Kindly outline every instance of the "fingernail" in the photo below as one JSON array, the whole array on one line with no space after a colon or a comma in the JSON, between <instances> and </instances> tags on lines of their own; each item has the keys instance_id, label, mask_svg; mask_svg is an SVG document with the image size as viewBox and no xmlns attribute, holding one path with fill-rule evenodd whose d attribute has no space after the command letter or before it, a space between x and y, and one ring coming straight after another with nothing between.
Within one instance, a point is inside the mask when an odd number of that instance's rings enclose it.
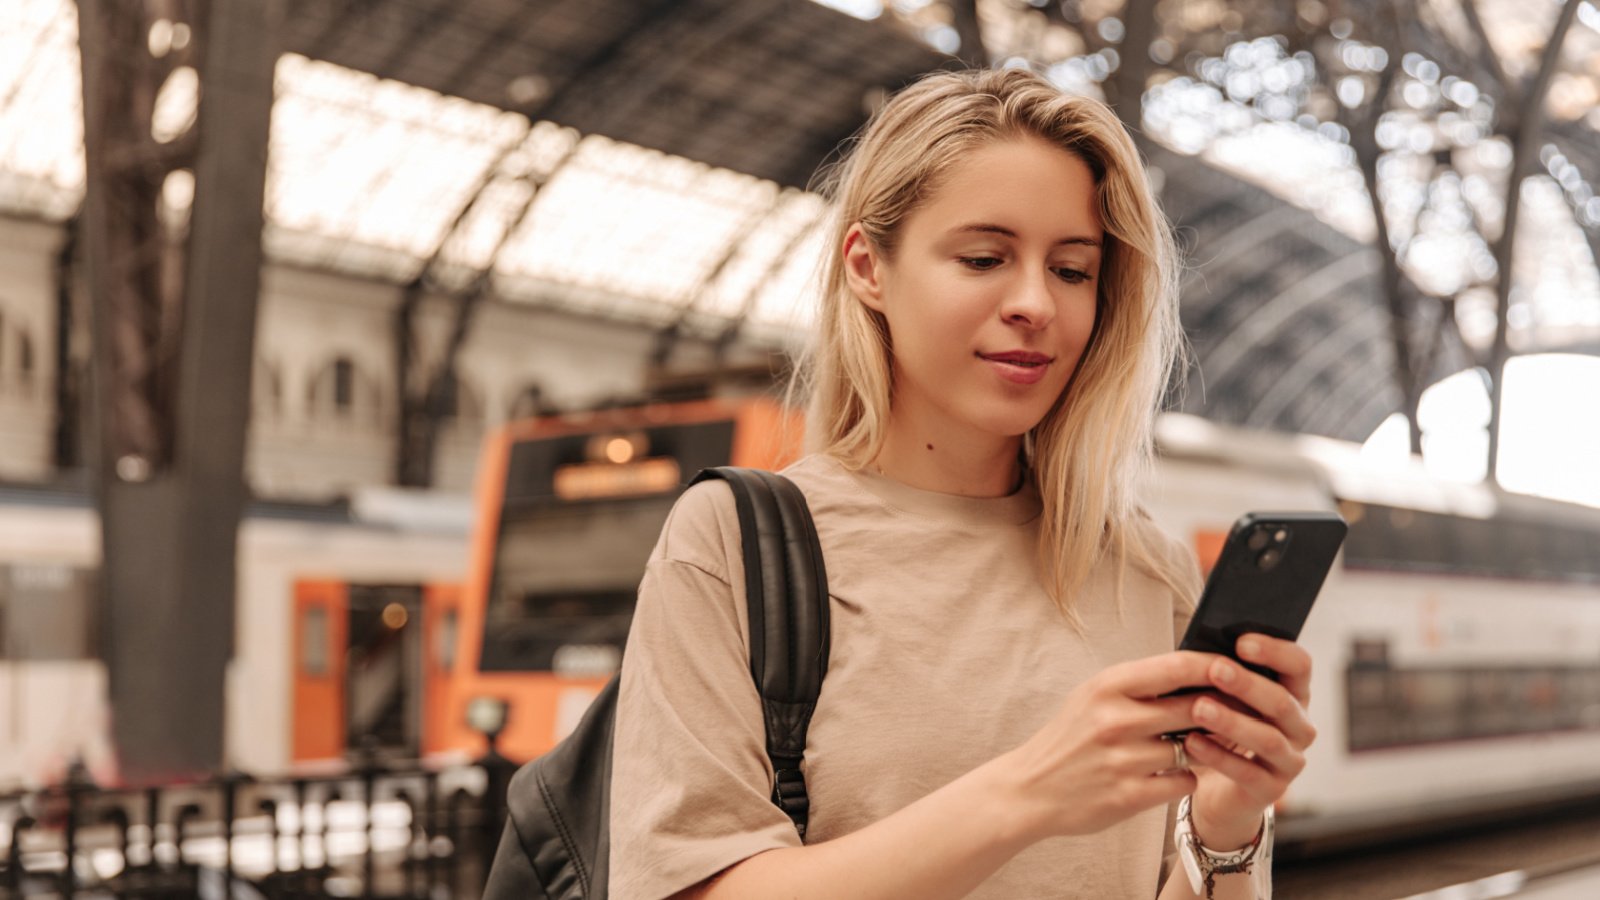
<instances>
[{"instance_id":1,"label":"fingernail","mask_svg":"<svg viewBox=\"0 0 1600 900\"><path fill-rule=\"evenodd\" d=\"M1215 664L1213 671L1215 678L1219 681L1225 683L1231 682L1234 678L1234 672L1231 666L1226 663L1220 662Z\"/></svg>"},{"instance_id":2,"label":"fingernail","mask_svg":"<svg viewBox=\"0 0 1600 900\"><path fill-rule=\"evenodd\" d=\"M1195 716L1198 720L1209 721L1215 717L1215 705L1208 701L1201 701L1197 703L1195 710Z\"/></svg>"},{"instance_id":3,"label":"fingernail","mask_svg":"<svg viewBox=\"0 0 1600 900\"><path fill-rule=\"evenodd\" d=\"M1261 649L1259 643L1253 640L1246 639L1239 642L1238 647L1238 651L1243 656L1254 658L1258 656Z\"/></svg>"}]
</instances>

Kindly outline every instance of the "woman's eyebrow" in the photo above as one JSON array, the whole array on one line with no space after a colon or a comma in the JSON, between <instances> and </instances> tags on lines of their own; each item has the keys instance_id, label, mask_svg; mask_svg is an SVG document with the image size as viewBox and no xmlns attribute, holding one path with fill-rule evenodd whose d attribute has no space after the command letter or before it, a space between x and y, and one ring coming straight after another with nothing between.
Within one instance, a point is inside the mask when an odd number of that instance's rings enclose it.
<instances>
[{"instance_id":1,"label":"woman's eyebrow","mask_svg":"<svg viewBox=\"0 0 1600 900\"><path fill-rule=\"evenodd\" d=\"M1014 231L1004 226L988 223L972 223L950 229L952 234L969 233L993 233L1014 239L1018 236ZM1083 245L1095 247L1100 247L1102 243L1098 239L1085 236L1069 236L1056 241L1055 245Z\"/></svg>"}]
</instances>

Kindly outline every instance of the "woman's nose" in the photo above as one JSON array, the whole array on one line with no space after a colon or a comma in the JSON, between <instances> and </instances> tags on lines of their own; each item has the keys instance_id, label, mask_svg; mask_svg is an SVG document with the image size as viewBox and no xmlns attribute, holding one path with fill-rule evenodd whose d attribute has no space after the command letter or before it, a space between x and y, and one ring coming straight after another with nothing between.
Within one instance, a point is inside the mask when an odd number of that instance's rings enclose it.
<instances>
[{"instance_id":1,"label":"woman's nose","mask_svg":"<svg viewBox=\"0 0 1600 900\"><path fill-rule=\"evenodd\" d=\"M1022 277L1004 297L1000 311L1002 319L1008 323L1039 329L1046 328L1055 316L1055 300L1046 281L1047 275Z\"/></svg>"}]
</instances>

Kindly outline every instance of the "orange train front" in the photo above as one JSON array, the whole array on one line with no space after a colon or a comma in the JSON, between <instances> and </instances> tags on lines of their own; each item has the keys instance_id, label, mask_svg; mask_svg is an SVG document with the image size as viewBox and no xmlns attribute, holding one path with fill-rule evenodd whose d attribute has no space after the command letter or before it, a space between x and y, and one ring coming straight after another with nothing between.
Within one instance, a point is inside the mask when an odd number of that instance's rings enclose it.
<instances>
[{"instance_id":1,"label":"orange train front","mask_svg":"<svg viewBox=\"0 0 1600 900\"><path fill-rule=\"evenodd\" d=\"M443 719L447 746L480 750L484 739L467 724L469 703L482 697L505 702L508 713L496 747L512 760L528 760L548 750L575 725L595 695L619 666L640 579L671 505L698 470L722 464L778 469L798 455L800 417L763 398L643 406L568 417L549 417L512 424L488 441L480 469L472 551L462 599L458 656L451 708Z\"/></svg>"}]
</instances>

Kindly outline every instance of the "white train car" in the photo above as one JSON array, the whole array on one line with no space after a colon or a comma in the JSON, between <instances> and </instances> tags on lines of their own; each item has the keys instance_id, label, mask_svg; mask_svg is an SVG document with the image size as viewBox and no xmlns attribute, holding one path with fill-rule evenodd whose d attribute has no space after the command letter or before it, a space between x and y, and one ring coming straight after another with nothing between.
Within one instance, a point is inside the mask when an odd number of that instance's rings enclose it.
<instances>
[{"instance_id":1,"label":"white train car","mask_svg":"<svg viewBox=\"0 0 1600 900\"><path fill-rule=\"evenodd\" d=\"M97 776L109 773L114 766L107 737L106 668L94 656L93 614L98 553L96 521L80 499L48 492L10 491L0 505L0 791L8 786L61 780L73 759L84 761Z\"/></svg>"},{"instance_id":2,"label":"white train car","mask_svg":"<svg viewBox=\"0 0 1600 900\"><path fill-rule=\"evenodd\" d=\"M454 630L432 614L465 573L471 510L468 500L390 491L363 491L342 507L254 504L240 525L235 652L227 673L225 750L229 767L267 774L343 755L350 711L345 701L364 690L375 699L401 697L400 725L413 753L434 749L425 735L439 685L422 663L438 649L453 657ZM117 783L117 765L109 740L105 665L97 658L95 629L100 537L96 515L84 495L10 487L0 492L0 695L0 790L60 781L73 760L82 761L100 784ZM334 599L341 620L329 624L322 667L340 680L319 696L296 669L310 665L302 614L306 597ZM388 643L407 664L397 680L374 656L365 679L345 658L358 651L351 623L364 614L407 636ZM352 598L368 595L382 606L364 612ZM317 727L311 743L304 733L307 722ZM403 616L386 608L398 600Z\"/></svg>"},{"instance_id":3,"label":"white train car","mask_svg":"<svg viewBox=\"0 0 1600 900\"><path fill-rule=\"evenodd\" d=\"M1300 637L1315 659L1311 714L1320 731L1307 767L1282 803L1285 839L1311 842L1501 811L1600 791L1600 510L1434 479L1417 464L1381 467L1363 459L1358 446L1322 439L1239 432L1176 414L1163 419L1159 432L1161 455L1150 510L1168 531L1193 542L1203 562L1213 557L1234 518L1248 510L1338 510L1352 526L1346 544Z\"/></svg>"}]
</instances>

